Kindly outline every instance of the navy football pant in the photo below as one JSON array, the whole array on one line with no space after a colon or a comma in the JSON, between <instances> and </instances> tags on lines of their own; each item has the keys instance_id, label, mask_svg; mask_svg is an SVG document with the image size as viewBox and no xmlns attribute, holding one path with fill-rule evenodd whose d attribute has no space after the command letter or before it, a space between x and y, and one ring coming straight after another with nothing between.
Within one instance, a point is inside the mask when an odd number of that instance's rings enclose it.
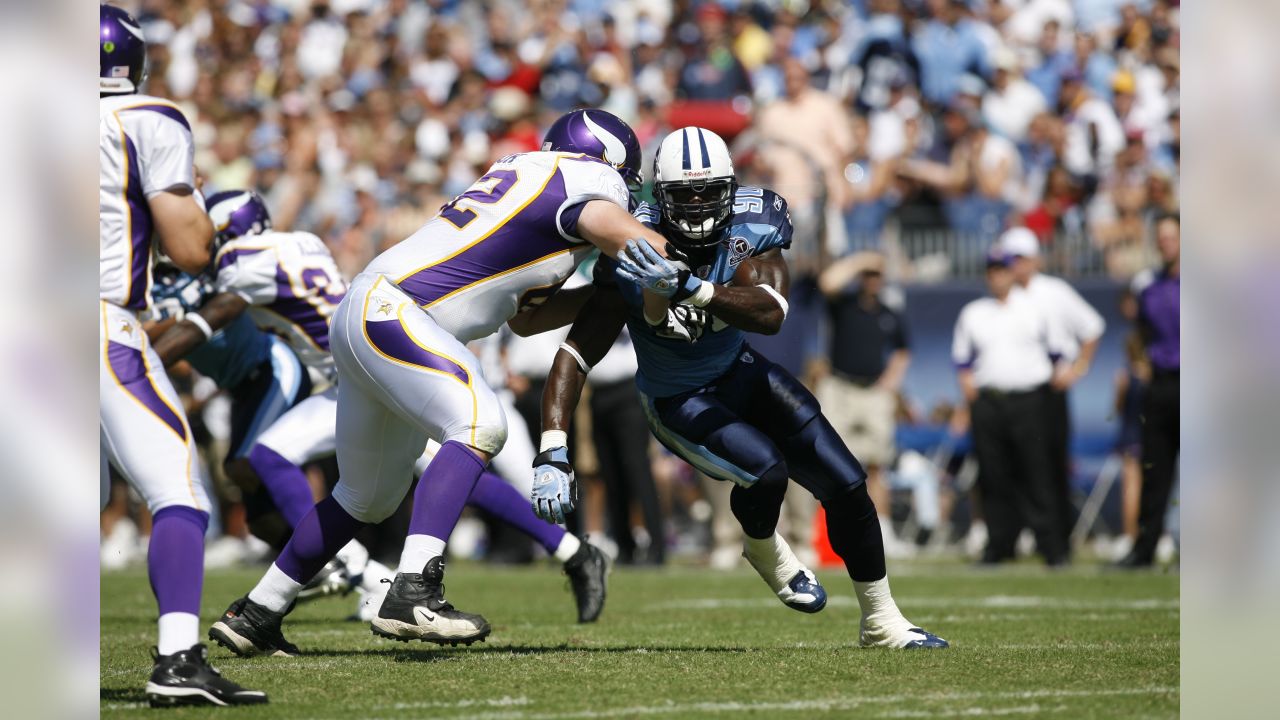
<instances>
[{"instance_id":1,"label":"navy football pant","mask_svg":"<svg viewBox=\"0 0 1280 720\"><path fill-rule=\"evenodd\" d=\"M769 537L776 526L788 478L793 478L821 501L828 514L828 533L834 550L844 559L853 578L859 581L876 580L884 576L883 544L878 519L865 487L866 473L823 415L816 399L795 377L745 344L736 360L720 378L701 388L665 398L644 398L647 418L652 432L667 448L713 478L735 482L730 506L748 536L759 538Z\"/></svg>"}]
</instances>

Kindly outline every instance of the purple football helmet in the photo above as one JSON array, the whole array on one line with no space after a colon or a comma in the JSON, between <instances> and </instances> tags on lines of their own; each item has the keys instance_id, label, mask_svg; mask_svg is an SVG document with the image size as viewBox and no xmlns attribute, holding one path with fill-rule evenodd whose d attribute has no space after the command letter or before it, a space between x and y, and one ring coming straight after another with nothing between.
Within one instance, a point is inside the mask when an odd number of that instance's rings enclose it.
<instances>
[{"instance_id":1,"label":"purple football helmet","mask_svg":"<svg viewBox=\"0 0 1280 720\"><path fill-rule=\"evenodd\" d=\"M141 27L136 20L121 8L108 5L100 5L100 94L125 94L139 92L145 76L146 54L146 44Z\"/></svg>"},{"instance_id":2,"label":"purple football helmet","mask_svg":"<svg viewBox=\"0 0 1280 720\"><path fill-rule=\"evenodd\" d=\"M243 236L259 234L271 229L271 221L265 202L256 192L250 191L235 190L216 193L205 200L208 212L215 229L215 247L219 247L227 242Z\"/></svg>"},{"instance_id":3,"label":"purple football helmet","mask_svg":"<svg viewBox=\"0 0 1280 720\"><path fill-rule=\"evenodd\" d=\"M641 166L641 148L634 132L624 121L609 112L598 109L585 109L570 112L560 117L547 132L543 140L542 150L549 151L580 153L600 159L617 169L632 190L638 190L643 181Z\"/></svg>"}]
</instances>

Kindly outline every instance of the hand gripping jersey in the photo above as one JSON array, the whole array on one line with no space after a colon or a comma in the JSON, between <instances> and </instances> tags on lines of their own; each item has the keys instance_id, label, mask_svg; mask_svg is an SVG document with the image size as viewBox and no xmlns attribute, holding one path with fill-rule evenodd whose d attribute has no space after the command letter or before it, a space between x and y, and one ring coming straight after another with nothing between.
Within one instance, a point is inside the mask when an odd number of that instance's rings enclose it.
<instances>
[{"instance_id":1,"label":"hand gripping jersey","mask_svg":"<svg viewBox=\"0 0 1280 720\"><path fill-rule=\"evenodd\" d=\"M412 236L375 258L365 272L385 274L420 305L441 328L464 343L490 335L517 313L545 301L562 285L593 246L576 236L576 221L585 201L600 199L628 207L629 192L619 173L604 162L582 155L552 152L531 152L501 158L487 173Z\"/></svg>"},{"instance_id":2,"label":"hand gripping jersey","mask_svg":"<svg viewBox=\"0 0 1280 720\"><path fill-rule=\"evenodd\" d=\"M100 299L129 310L140 311L149 305L153 225L148 199L160 192L179 187L194 188L194 147L189 123L179 109L169 102L151 96L131 94L101 98L100 103Z\"/></svg>"},{"instance_id":3,"label":"hand gripping jersey","mask_svg":"<svg viewBox=\"0 0 1280 720\"><path fill-rule=\"evenodd\" d=\"M693 340L674 337L660 326L655 328L644 319L642 291L630 283L616 280L617 263L603 256L595 269L595 283L602 286L617 285L629 305L627 323L635 347L638 364L637 387L647 397L666 397L704 386L724 374L737 357L746 337L744 332L716 318L704 309L681 304L669 311L668 322L679 322ZM736 193L732 221L725 231L711 264L693 269L700 278L718 284L728 284L742 260L774 248L789 248L792 229L786 202L773 191L755 187L740 187ZM643 202L634 215L647 226L660 232L660 208Z\"/></svg>"},{"instance_id":4,"label":"hand gripping jersey","mask_svg":"<svg viewBox=\"0 0 1280 720\"><path fill-rule=\"evenodd\" d=\"M337 305L346 293L346 285L328 249L320 238L305 232L270 232L242 237L225 244L215 258L215 292L235 293L250 303L250 315L258 326L283 338L307 366L327 373L333 368L329 350L329 321Z\"/></svg>"}]
</instances>

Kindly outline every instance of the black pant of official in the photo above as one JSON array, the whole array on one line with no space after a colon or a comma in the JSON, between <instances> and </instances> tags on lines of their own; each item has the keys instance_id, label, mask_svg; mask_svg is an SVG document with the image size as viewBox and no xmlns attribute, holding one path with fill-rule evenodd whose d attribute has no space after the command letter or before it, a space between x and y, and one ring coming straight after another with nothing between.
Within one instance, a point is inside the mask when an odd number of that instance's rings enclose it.
<instances>
[{"instance_id":1,"label":"black pant of official","mask_svg":"<svg viewBox=\"0 0 1280 720\"><path fill-rule=\"evenodd\" d=\"M1054 508L1058 516L1058 526L1062 536L1063 548L1069 552L1070 548L1070 535L1076 521L1075 507L1072 501L1071 478L1071 460L1069 452L1071 433L1071 423L1068 392L1050 388L1046 392L1046 418L1049 443L1049 456L1054 487Z\"/></svg>"},{"instance_id":2,"label":"black pant of official","mask_svg":"<svg viewBox=\"0 0 1280 720\"><path fill-rule=\"evenodd\" d=\"M1143 476L1139 513L1139 532L1129 559L1133 564L1150 565L1154 560L1156 546L1165 529L1165 518L1176 473L1180 446L1180 381L1178 372L1156 370L1147 387L1142 402L1141 457Z\"/></svg>"},{"instance_id":3,"label":"black pant of official","mask_svg":"<svg viewBox=\"0 0 1280 720\"><path fill-rule=\"evenodd\" d=\"M1055 505L1055 476L1050 463L1051 451L1046 405L1047 388L1040 388L1029 391L1005 392L983 389L972 406L972 427L975 451L979 465L979 482L989 538L983 562L997 562L1015 557L1017 538L1024 526L1029 526L1035 535L1038 549L1048 564L1055 565L1066 561L1065 542L1059 526L1060 516Z\"/></svg>"},{"instance_id":4,"label":"black pant of official","mask_svg":"<svg viewBox=\"0 0 1280 720\"><path fill-rule=\"evenodd\" d=\"M650 435L634 380L628 378L617 383L593 384L591 390L592 433L599 464L599 473L605 489L606 513L611 534L618 547L619 563L644 562L661 565L665 559L665 529L655 483L652 476L648 453ZM632 500L639 502L645 528L651 541L646 558L637 557L631 522Z\"/></svg>"}]
</instances>

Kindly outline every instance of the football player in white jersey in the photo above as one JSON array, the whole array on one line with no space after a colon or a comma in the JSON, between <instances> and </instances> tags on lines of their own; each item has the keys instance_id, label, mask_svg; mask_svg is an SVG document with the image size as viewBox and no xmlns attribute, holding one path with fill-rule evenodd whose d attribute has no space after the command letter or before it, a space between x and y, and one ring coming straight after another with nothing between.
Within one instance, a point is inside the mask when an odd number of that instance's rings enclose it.
<instances>
[{"instance_id":1,"label":"football player in white jersey","mask_svg":"<svg viewBox=\"0 0 1280 720\"><path fill-rule=\"evenodd\" d=\"M303 467L310 459L326 454L326 438L332 438L337 388L331 384L336 375L329 349L329 320L347 288L325 243L312 233L275 231L263 198L251 191L233 190L214 194L207 199L208 212L215 229L212 292L195 313L190 311L155 341L156 352L166 365L180 359L246 313L260 328L286 341L311 374L313 384L330 383L328 388L289 407L249 445L245 454L226 463L228 474L237 482L251 489L260 481L290 529L297 526L315 504ZM361 578L370 562L368 551L358 541L352 540L337 553L339 565L311 580L305 599L351 588L346 578ZM376 588L380 574L375 564L366 589Z\"/></svg>"},{"instance_id":2,"label":"football player in white jersey","mask_svg":"<svg viewBox=\"0 0 1280 720\"><path fill-rule=\"evenodd\" d=\"M154 668L145 690L151 705L196 704L229 705L266 703L266 693L245 689L220 676L207 662L206 648L198 642L199 608L203 575L204 539L209 517L200 464L181 402L142 330L139 314L149 303L153 238L178 267L197 273L208 263L213 230L195 191L194 147L189 124L180 110L169 102L139 93L144 76L146 47L139 23L121 9L104 5L100 9L100 425L101 452L146 501L154 519L147 566L160 613Z\"/></svg>"},{"instance_id":3,"label":"football player in white jersey","mask_svg":"<svg viewBox=\"0 0 1280 720\"><path fill-rule=\"evenodd\" d=\"M443 557L446 541L489 459L504 446L507 427L498 399L480 375L480 363L464 344L494 333L504 322L523 335L569 324L592 291L558 290L594 245L613 258L629 239L646 239L661 252L666 241L631 217L629 184L639 185L641 150L633 132L623 121L601 110L581 110L564 115L549 129L541 151L506 156L412 236L378 256L355 280L333 316L330 340L339 375L337 449L340 479L332 494L299 523L287 547L243 601L240 614L219 624L260 649L281 638L281 621L304 584L364 525L384 520L401 504L411 482L411 468L429 438L442 444L417 486L408 536L395 580L371 625L374 633L394 639L466 644L486 638L491 628L482 616L455 610L443 597ZM534 486L534 495L571 509L568 482Z\"/></svg>"}]
</instances>

